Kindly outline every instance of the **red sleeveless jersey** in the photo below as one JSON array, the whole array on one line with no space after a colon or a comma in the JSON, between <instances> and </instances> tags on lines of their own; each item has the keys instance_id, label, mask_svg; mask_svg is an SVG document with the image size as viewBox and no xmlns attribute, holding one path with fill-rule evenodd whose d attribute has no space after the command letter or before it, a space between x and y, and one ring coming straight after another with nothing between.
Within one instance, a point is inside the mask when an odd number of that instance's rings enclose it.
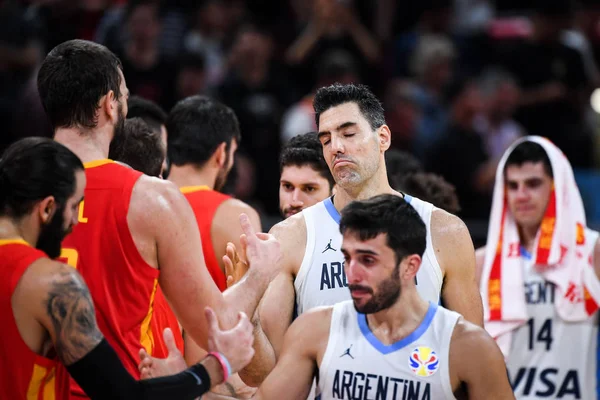
<instances>
[{"instance_id":1,"label":"red sleeveless jersey","mask_svg":"<svg viewBox=\"0 0 600 400\"><path fill-rule=\"evenodd\" d=\"M194 186L192 187L184 187L180 188L181 192L185 195L193 210L197 221L202 241L202 247L206 265L215 283L222 292L227 288L226 277L219 264L212 241L211 230L214 216L219 206L225 201L232 197L210 189L206 186Z\"/></svg>"},{"instance_id":2,"label":"red sleeveless jersey","mask_svg":"<svg viewBox=\"0 0 600 400\"><path fill-rule=\"evenodd\" d=\"M2 329L2 340L0 340L0 392L0 399L28 400L69 399L69 376L64 366L56 359L49 359L36 354L27 346L21 337L14 317L11 302L12 295L20 279L30 265L39 259L47 257L44 253L28 245L24 240L0 240L0 318Z\"/></svg>"},{"instance_id":3,"label":"red sleeveless jersey","mask_svg":"<svg viewBox=\"0 0 600 400\"><path fill-rule=\"evenodd\" d=\"M98 325L100 330L116 352L125 367L132 376L138 378L139 349L143 347L150 353L154 355L155 341L162 342L162 335L155 336L156 329L152 325L152 319L157 316L154 307L155 295L157 291L159 271L147 264L139 253L129 230L127 218L133 187L142 174L128 167L110 160L99 160L85 164L87 183L83 201L80 205L78 223L74 228L72 233L65 238L61 255L62 260L78 269L89 287L95 306ZM78 397L87 397L75 382L71 380L71 394Z\"/></svg>"}]
</instances>

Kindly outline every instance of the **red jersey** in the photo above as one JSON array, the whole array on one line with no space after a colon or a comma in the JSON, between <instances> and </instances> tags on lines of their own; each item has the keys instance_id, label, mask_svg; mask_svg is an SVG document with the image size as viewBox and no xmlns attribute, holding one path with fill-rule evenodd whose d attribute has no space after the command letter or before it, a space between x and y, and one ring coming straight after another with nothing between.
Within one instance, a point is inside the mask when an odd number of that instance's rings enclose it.
<instances>
[{"instance_id":1,"label":"red jersey","mask_svg":"<svg viewBox=\"0 0 600 400\"><path fill-rule=\"evenodd\" d=\"M65 239L61 256L67 263L77 268L87 283L95 305L98 326L110 345L114 348L124 366L132 376L138 378L139 349L144 347L150 354L154 354L155 341L162 341L162 335L155 336L151 325L154 315L154 300L158 285L159 271L146 263L138 251L128 227L127 218L133 187L142 174L128 167L110 160L100 160L85 164L87 182L84 197L79 209L79 222ZM85 397L83 391L72 381L71 389L74 396Z\"/></svg>"},{"instance_id":2,"label":"red jersey","mask_svg":"<svg viewBox=\"0 0 600 400\"><path fill-rule=\"evenodd\" d=\"M14 291L20 279L30 265L39 259L47 257L46 254L30 246L22 239L15 240L0 240L0 318L2 329L2 338L0 342L0 399L22 400L29 399L43 400L52 399L69 399L69 374L57 358L49 359L34 353L24 342L18 330L12 309L11 300Z\"/></svg>"},{"instance_id":3,"label":"red jersey","mask_svg":"<svg viewBox=\"0 0 600 400\"><path fill-rule=\"evenodd\" d=\"M173 333L179 351L183 354L184 352L184 342L183 337L179 323L176 317L159 286L156 292L154 302L154 316L151 322L151 329L155 338L160 338L160 340L155 340L154 345L154 352L153 356L159 358L167 358L168 354L167 348L162 338L163 332L166 327L170 327Z\"/></svg>"},{"instance_id":4,"label":"red jersey","mask_svg":"<svg viewBox=\"0 0 600 400\"><path fill-rule=\"evenodd\" d=\"M197 221L202 241L202 247L206 265L215 283L220 290L224 291L227 287L226 277L220 266L214 250L211 234L212 225L215 213L220 205L225 201L232 197L210 189L206 186L194 186L192 187L184 187L180 188L181 192L185 195L193 210Z\"/></svg>"}]
</instances>

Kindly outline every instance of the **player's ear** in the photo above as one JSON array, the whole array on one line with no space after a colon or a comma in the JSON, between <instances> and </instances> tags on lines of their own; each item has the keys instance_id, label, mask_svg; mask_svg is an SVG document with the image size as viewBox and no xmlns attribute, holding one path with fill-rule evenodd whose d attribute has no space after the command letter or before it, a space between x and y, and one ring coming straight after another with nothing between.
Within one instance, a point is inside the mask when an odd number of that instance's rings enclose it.
<instances>
[{"instance_id":1,"label":"player's ear","mask_svg":"<svg viewBox=\"0 0 600 400\"><path fill-rule=\"evenodd\" d=\"M215 160L217 164L220 168L224 167L227 160L227 150L226 148L227 146L225 142L222 142L217 148L215 152Z\"/></svg>"},{"instance_id":2,"label":"player's ear","mask_svg":"<svg viewBox=\"0 0 600 400\"><path fill-rule=\"evenodd\" d=\"M40 217L41 221L45 224L49 222L52 218L57 209L57 205L54 196L48 196L39 202L37 207L37 211Z\"/></svg>"},{"instance_id":3,"label":"player's ear","mask_svg":"<svg viewBox=\"0 0 600 400\"><path fill-rule=\"evenodd\" d=\"M384 152L390 148L391 144L391 132L389 128L385 123L384 125L383 125L377 129L377 133L379 145L381 151Z\"/></svg>"},{"instance_id":4,"label":"player's ear","mask_svg":"<svg viewBox=\"0 0 600 400\"><path fill-rule=\"evenodd\" d=\"M416 254L412 254L404 257L401 262L401 266L400 271L401 276L400 277L402 281L408 281L413 280L417 273L420 267L422 261L420 256Z\"/></svg>"}]
</instances>

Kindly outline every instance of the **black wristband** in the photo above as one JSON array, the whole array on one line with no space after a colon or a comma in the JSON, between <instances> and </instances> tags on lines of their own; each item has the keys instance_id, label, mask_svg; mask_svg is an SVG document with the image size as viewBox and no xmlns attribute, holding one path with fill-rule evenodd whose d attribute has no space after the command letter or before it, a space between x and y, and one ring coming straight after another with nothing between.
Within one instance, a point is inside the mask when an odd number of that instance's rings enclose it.
<instances>
[{"instance_id":1,"label":"black wristband","mask_svg":"<svg viewBox=\"0 0 600 400\"><path fill-rule=\"evenodd\" d=\"M98 345L81 359L66 368L70 374L92 400L98 399L135 400L139 399L154 400L169 398L184 399L195 399L210 390L211 386L210 377L203 365L197 364L176 375L147 380L137 381L126 370L112 347L103 339Z\"/></svg>"},{"instance_id":2,"label":"black wristband","mask_svg":"<svg viewBox=\"0 0 600 400\"><path fill-rule=\"evenodd\" d=\"M146 399L163 399L167 398L182 399L193 399L207 392L211 387L211 382L207 371L203 365L198 363L192 366L186 370L176 375L139 381L144 388L147 395Z\"/></svg>"}]
</instances>

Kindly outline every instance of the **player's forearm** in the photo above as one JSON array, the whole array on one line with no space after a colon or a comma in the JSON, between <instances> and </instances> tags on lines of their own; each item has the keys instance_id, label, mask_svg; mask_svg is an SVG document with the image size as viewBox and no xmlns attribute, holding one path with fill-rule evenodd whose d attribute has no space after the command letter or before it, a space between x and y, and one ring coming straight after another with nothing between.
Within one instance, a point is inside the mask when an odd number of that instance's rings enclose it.
<instances>
[{"instance_id":1,"label":"player's forearm","mask_svg":"<svg viewBox=\"0 0 600 400\"><path fill-rule=\"evenodd\" d=\"M253 322L255 327L254 332L254 344L255 354L250 363L243 369L239 372L239 376L246 385L254 387L258 387L266 378L270 372L274 369L276 362L276 358L274 349L268 338L262 329L258 316L256 313Z\"/></svg>"},{"instance_id":2,"label":"player's forearm","mask_svg":"<svg viewBox=\"0 0 600 400\"><path fill-rule=\"evenodd\" d=\"M222 314L218 314L223 328L230 329L237 323L239 311L243 311L249 316L253 316L260 301L269 284L269 277L250 268L246 276L237 284L229 288L223 293L224 303L226 308Z\"/></svg>"}]
</instances>

